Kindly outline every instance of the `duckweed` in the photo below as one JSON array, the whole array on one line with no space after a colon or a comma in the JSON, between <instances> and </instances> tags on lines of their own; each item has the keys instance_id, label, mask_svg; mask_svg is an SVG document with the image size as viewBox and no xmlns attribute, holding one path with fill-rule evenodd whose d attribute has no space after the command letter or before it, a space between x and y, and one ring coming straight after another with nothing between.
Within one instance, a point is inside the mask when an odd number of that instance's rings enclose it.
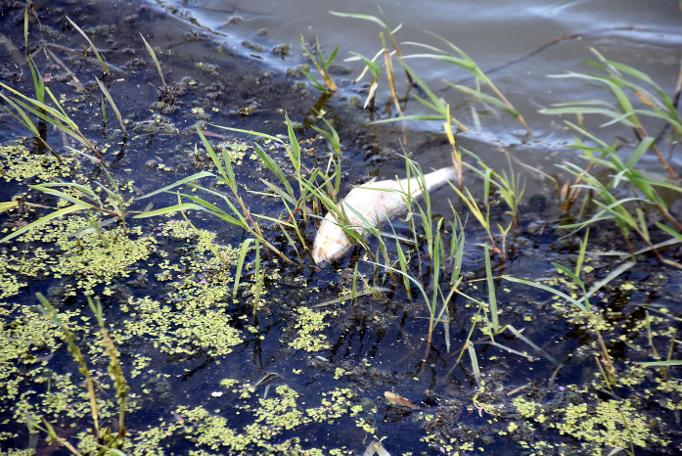
<instances>
[{"instance_id":1,"label":"duckweed","mask_svg":"<svg viewBox=\"0 0 682 456\"><path fill-rule=\"evenodd\" d=\"M232 351L232 347L242 342L239 332L230 326L230 317L223 311L215 311L198 308L184 310L174 306L163 304L148 297L137 299L131 298L128 305L122 310L130 312L131 318L124 323L125 328L123 332L128 335L147 339L151 338L154 347L167 354L178 354L193 355L206 350L211 356L219 356L228 354Z\"/></svg>"},{"instance_id":2,"label":"duckweed","mask_svg":"<svg viewBox=\"0 0 682 456\"><path fill-rule=\"evenodd\" d=\"M513 404L520 416L526 420L530 420L556 430L562 435L569 436L579 441L583 449L590 451L594 454L601 454L601 448L628 448L632 445L640 447L646 447L652 444L666 445L665 441L656 435L648 418L638 412L634 404L629 399L619 400L596 401L596 403L570 403L552 413L556 420L547 420L548 411L541 405L535 402L520 397L513 400ZM509 432L515 431L519 426L514 423L509 423Z\"/></svg>"},{"instance_id":3,"label":"duckweed","mask_svg":"<svg viewBox=\"0 0 682 456\"><path fill-rule=\"evenodd\" d=\"M0 299L5 299L16 295L28 284L26 279L43 277L49 269L50 255L43 249L39 247L31 250L30 252L26 250L19 251L16 249L11 252L0 252Z\"/></svg>"},{"instance_id":4,"label":"duckweed","mask_svg":"<svg viewBox=\"0 0 682 456\"><path fill-rule=\"evenodd\" d=\"M250 396L237 395L239 401L232 406L248 416L246 423L241 426L233 426L228 419L201 406L194 407L180 406L173 412L178 419L172 422L163 421L157 426L136 433L126 445L129 453L137 456L163 455L165 446L180 435L192 444L191 455L203 455L247 452L262 454L318 455L333 454L337 455L352 454L345 448L318 448L304 447L299 437L284 437L288 431L302 430L305 426L323 422L332 422L346 416L356 415L358 411L354 411L349 400L355 395L348 390L342 389L324 393L321 405L304 411L299 404L299 394L288 385L280 385L275 388L273 397L257 399L257 404L253 404ZM325 407L331 407L331 412L321 412ZM229 380L226 384L232 386L236 383ZM246 390L254 390L246 384ZM233 392L238 392L241 388L235 388ZM243 416L239 421L244 422Z\"/></svg>"},{"instance_id":5,"label":"duckweed","mask_svg":"<svg viewBox=\"0 0 682 456\"><path fill-rule=\"evenodd\" d=\"M665 444L662 440L654 436L645 417L639 414L629 400L608 400L597 404L596 407L585 403L567 406L563 414L562 421L555 426L561 434L569 435L577 439L593 444L597 447L628 448L630 444L640 447L646 447L649 443Z\"/></svg>"},{"instance_id":6,"label":"duckweed","mask_svg":"<svg viewBox=\"0 0 682 456\"><path fill-rule=\"evenodd\" d=\"M53 277L58 278L65 274L77 277L77 288L91 294L96 286L101 284L110 285L115 278L122 278L129 277L135 270L131 268L138 261L148 258L153 251L156 240L152 237L142 235L141 229L136 228L127 233L123 227L117 227L109 230L97 232L88 232L77 238L62 238L57 241L57 245L61 248L62 252L53 268Z\"/></svg>"},{"instance_id":7,"label":"duckweed","mask_svg":"<svg viewBox=\"0 0 682 456\"><path fill-rule=\"evenodd\" d=\"M323 393L320 407L307 409L306 412L311 419L318 422L330 422L341 417L349 411L351 416L355 416L362 410L362 406L353 406L351 401L356 395L348 388L337 388L328 393Z\"/></svg>"},{"instance_id":8,"label":"duckweed","mask_svg":"<svg viewBox=\"0 0 682 456\"><path fill-rule=\"evenodd\" d=\"M24 281L20 280L14 267L13 268L9 259L6 254L0 254L0 299L3 299L17 295L23 287L24 287L28 284Z\"/></svg>"},{"instance_id":9,"label":"duckweed","mask_svg":"<svg viewBox=\"0 0 682 456\"><path fill-rule=\"evenodd\" d=\"M295 339L288 344L293 348L309 352L318 352L329 348L330 346L327 340L327 336L320 333L330 325L324 319L331 313L328 311L320 311L318 312L306 307L301 307L297 309L298 317L294 325L297 335Z\"/></svg>"},{"instance_id":10,"label":"duckweed","mask_svg":"<svg viewBox=\"0 0 682 456\"><path fill-rule=\"evenodd\" d=\"M31 373L33 368L40 368L46 364L42 357L47 349L53 349L60 345L58 332L54 324L35 309L30 307L3 304L0 310L2 317L0 321L0 344L3 348L0 352L0 389L3 400L12 400L17 398L20 391L19 385L22 381L22 375L17 375L24 369L28 369Z\"/></svg>"},{"instance_id":11,"label":"duckweed","mask_svg":"<svg viewBox=\"0 0 682 456\"><path fill-rule=\"evenodd\" d=\"M24 234L20 239L24 246L15 249L17 253L10 258L4 257L0 263L0 276L4 279L10 270L24 276L35 277L46 275L56 279L67 277L75 277L75 283L64 283L65 294L75 296L79 290L91 295L96 287L102 285L107 286L112 284L114 280L128 277L135 272L142 272L141 268L133 267L140 261L148 258L154 251L156 240L150 236L143 236L140 228L127 230L123 227L96 230L85 217L76 216L66 219L62 219ZM0 290L18 291L16 286L21 284L9 280L1 280ZM45 247L34 246L37 242ZM106 288L102 293L109 294Z\"/></svg>"},{"instance_id":12,"label":"duckweed","mask_svg":"<svg viewBox=\"0 0 682 456\"><path fill-rule=\"evenodd\" d=\"M210 355L215 356L227 355L232 352L232 347L239 344L243 341L239 335L239 331L230 326L231 317L221 312L213 312L209 311L200 315L196 315L190 320L175 331L175 336L181 340L190 341L202 348L207 350Z\"/></svg>"},{"instance_id":13,"label":"duckweed","mask_svg":"<svg viewBox=\"0 0 682 456\"><path fill-rule=\"evenodd\" d=\"M29 150L24 146L19 144L0 145L0 179L7 181L14 181L21 182L34 181L43 182L53 180L57 178L70 176L77 167L77 161L70 157L64 156L57 157L50 153L36 153Z\"/></svg>"},{"instance_id":14,"label":"duckweed","mask_svg":"<svg viewBox=\"0 0 682 456\"><path fill-rule=\"evenodd\" d=\"M541 405L535 402L526 399L522 397L518 397L513 400L512 403L521 417L528 419L536 418L535 417L539 410L541 410Z\"/></svg>"},{"instance_id":15,"label":"duckweed","mask_svg":"<svg viewBox=\"0 0 682 456\"><path fill-rule=\"evenodd\" d=\"M249 144L244 142L236 141L223 141L217 145L217 148L230 159L231 162L238 165L242 163L243 159L246 154L251 148Z\"/></svg>"},{"instance_id":16,"label":"duckweed","mask_svg":"<svg viewBox=\"0 0 682 456\"><path fill-rule=\"evenodd\" d=\"M212 356L223 356L231 353L233 347L243 342L239 332L231 326L232 318L227 310L231 297L230 285L233 280L230 269L236 260L239 250L215 244L215 233L196 229L188 221L170 221L163 226L162 235L170 238L184 241L183 249L188 249L177 263L164 259L157 265L162 271L155 276L168 283L162 301L148 297L130 298L123 310L132 316L125 323L123 333L142 338L151 338L154 347L165 353L175 355L193 355L203 351Z\"/></svg>"},{"instance_id":17,"label":"duckweed","mask_svg":"<svg viewBox=\"0 0 682 456\"><path fill-rule=\"evenodd\" d=\"M70 427L74 427L90 415L89 401L80 373L60 372L50 364L50 359L61 349L63 333L53 322L34 307L27 306L3 304L0 310L3 318L0 324L0 343L3 347L0 357L0 412L3 416L2 425L33 422L43 419L50 423L68 422ZM60 312L60 319L75 332L81 333L80 324L81 315L79 311ZM103 420L112 416L115 406L105 397L98 397L99 415ZM106 371L102 370L101 392L106 389L105 383ZM17 437L11 433L3 433L0 440ZM95 347L96 341L82 341L86 344L90 342Z\"/></svg>"}]
</instances>

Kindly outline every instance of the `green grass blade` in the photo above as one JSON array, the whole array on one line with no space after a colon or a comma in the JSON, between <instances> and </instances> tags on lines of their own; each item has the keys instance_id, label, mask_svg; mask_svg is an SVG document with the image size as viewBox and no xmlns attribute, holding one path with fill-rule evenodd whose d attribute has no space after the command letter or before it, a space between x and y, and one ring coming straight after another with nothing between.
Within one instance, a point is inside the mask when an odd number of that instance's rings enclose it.
<instances>
[{"instance_id":1,"label":"green grass blade","mask_svg":"<svg viewBox=\"0 0 682 456\"><path fill-rule=\"evenodd\" d=\"M214 173L207 171L202 171L189 176L184 178L180 180L156 190L149 193L137 199L138 200L142 200L168 191L181 186L198 180L207 177L217 177Z\"/></svg>"},{"instance_id":2,"label":"green grass blade","mask_svg":"<svg viewBox=\"0 0 682 456\"><path fill-rule=\"evenodd\" d=\"M233 301L236 301L242 272L246 256L247 255L251 245L256 240L249 238L243 242L240 249L239 256L237 262L234 283L232 295Z\"/></svg>"},{"instance_id":3,"label":"green grass blade","mask_svg":"<svg viewBox=\"0 0 682 456\"><path fill-rule=\"evenodd\" d=\"M72 205L52 212L18 229L1 239L0 238L0 243L6 242L15 238L31 230L47 224L53 220L62 217L71 213L82 211L83 207L76 205Z\"/></svg>"},{"instance_id":4,"label":"green grass blade","mask_svg":"<svg viewBox=\"0 0 682 456\"><path fill-rule=\"evenodd\" d=\"M161 80L163 88L167 88L167 84L164 75L159 61L155 52L153 48L147 41L144 37L142 33L139 34L143 42L147 52L150 56L156 68Z\"/></svg>"},{"instance_id":5,"label":"green grass blade","mask_svg":"<svg viewBox=\"0 0 682 456\"><path fill-rule=\"evenodd\" d=\"M163 215L167 215L174 214L178 212L184 212L190 210L204 210L201 206L191 203L182 203L157 209L153 210L146 211L139 214L134 215L133 218L140 219L154 217Z\"/></svg>"},{"instance_id":6,"label":"green grass blade","mask_svg":"<svg viewBox=\"0 0 682 456\"><path fill-rule=\"evenodd\" d=\"M71 19L67 16L66 18L68 21L78 32L88 43L95 56L99 63L103 74L108 74L109 70L108 65L104 57L97 48L85 32Z\"/></svg>"},{"instance_id":7,"label":"green grass blade","mask_svg":"<svg viewBox=\"0 0 682 456\"><path fill-rule=\"evenodd\" d=\"M362 20L372 22L378 25L384 29L388 29L387 24L383 21L375 16L367 14L346 13L342 12L333 11L329 11L330 14L338 17L345 18L349 18Z\"/></svg>"},{"instance_id":8,"label":"green grass blade","mask_svg":"<svg viewBox=\"0 0 682 456\"><path fill-rule=\"evenodd\" d=\"M109 91L103 83L98 79L96 79L97 84L111 107L120 126L125 135L127 135L127 130L124 122L120 112Z\"/></svg>"},{"instance_id":9,"label":"green grass blade","mask_svg":"<svg viewBox=\"0 0 682 456\"><path fill-rule=\"evenodd\" d=\"M642 362L636 363L646 367L663 367L682 366L682 360L665 360L661 361L654 361Z\"/></svg>"}]
</instances>

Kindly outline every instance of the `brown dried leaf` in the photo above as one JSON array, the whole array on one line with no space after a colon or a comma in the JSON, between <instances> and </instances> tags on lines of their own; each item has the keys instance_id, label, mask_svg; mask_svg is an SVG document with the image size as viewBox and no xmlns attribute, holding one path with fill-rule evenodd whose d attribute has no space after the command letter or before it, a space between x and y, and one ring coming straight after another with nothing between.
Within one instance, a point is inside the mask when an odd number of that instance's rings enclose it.
<instances>
[{"instance_id":1,"label":"brown dried leaf","mask_svg":"<svg viewBox=\"0 0 682 456\"><path fill-rule=\"evenodd\" d=\"M641 103L646 106L650 108L654 108L656 106L653 100L644 93L640 91L636 91L635 94Z\"/></svg>"},{"instance_id":2,"label":"brown dried leaf","mask_svg":"<svg viewBox=\"0 0 682 456\"><path fill-rule=\"evenodd\" d=\"M412 410L420 408L408 399L399 395L389 391L384 391L384 397L389 405L400 408Z\"/></svg>"}]
</instances>

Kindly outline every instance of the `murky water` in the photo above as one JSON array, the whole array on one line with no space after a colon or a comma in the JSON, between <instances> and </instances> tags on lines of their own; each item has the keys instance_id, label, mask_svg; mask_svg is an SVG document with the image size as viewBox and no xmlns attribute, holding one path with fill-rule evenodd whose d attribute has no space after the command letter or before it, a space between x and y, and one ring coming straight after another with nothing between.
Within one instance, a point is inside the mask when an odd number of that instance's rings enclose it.
<instances>
[{"instance_id":1,"label":"murky water","mask_svg":"<svg viewBox=\"0 0 682 456\"><path fill-rule=\"evenodd\" d=\"M459 295L453 299L448 333L438 327L432 350L424 354L428 323L424 304L363 260L360 250L340 263L317 269L305 258L301 267L285 266L264 255L266 303L254 313L247 293L231 300L210 253L195 251L194 241L161 233L166 219L130 223L159 242L151 255L137 262L130 276L118 275L110 286L99 283L93 290L102 296L107 322L115 336L137 404L127 419L130 435L143 450L127 448L130 454L185 454L196 449L236 455L221 420L240 432L257 422L253 417L277 387L286 385L299 393L299 409L314 407L334 388L350 388L361 415L308 423L276 434L272 444L299 438L305 448L345 447L347 454L362 454L372 439L384 437L391 454L455 454L447 445L457 445L463 454L495 454L569 454L580 442L534 420L522 420L512 400L528 396L542 406L553 423L562 420L567 404L601 404L609 398L636 400L648 424L673 442L667 447L651 441L642 454L680 451L679 413L661 405L666 399L679 400L680 391L640 397L641 390L657 391L659 378L654 370L643 376L632 362L652 359L648 347L679 359L679 322L665 313L679 313L680 275L648 257L594 298L608 324L609 348L626 381L642 380L641 386L622 385L615 391L588 391L599 380L592 335L565 315L567 307L532 289L496 280L502 322L518 328L539 350L506 332L494 341L477 330L470 340L479 306ZM108 1L35 2L45 27L33 46L56 42L58 52L83 82L93 82L98 70L81 37L63 21L66 13L83 26L116 69L110 89L133 133L120 156L108 152L110 170L121 182L135 181L131 193L139 195L196 172L214 169L202 151L194 129L196 121L283 134L282 112L302 123L317 97L299 78L279 71L303 62L298 52L298 34L318 38L327 49L341 43L344 58L350 50L370 55L378 48L377 29L372 24L328 15L329 9L377 14L376 2L342 1L189 1L165 2L193 15L205 28L180 23L164 9L146 8L151 2L120 1L113 15ZM390 24L403 23L400 40L435 42L423 30L431 30L453 40L488 70L519 60L490 75L529 121L535 136L527 138L511 118L483 118L481 128L462 135L461 142L492 164L506 167L506 152L549 173L570 153L562 150L568 138L557 121L538 114L537 108L568 99L604 96L593 86L549 78L545 75L579 69L592 45L611 58L645 69L669 91L676 83L682 39L678 6L669 1L439 2L378 2ZM40 402L53 385L43 379L71 373L70 391L79 391L81 377L65 348L58 345L29 352L45 363L38 367L9 359L36 376L21 373L20 395L0 400L2 448L36 448L39 454L65 454L29 433L23 421L17 424L16 399L53 419L59 434L76 443L91 423L87 411L74 416ZM529 186L519 233L514 233L508 261L494 264L494 273L539 279L555 273L551 261L573 262L579 240L546 221L555 214L554 196L542 182ZM337 74L342 90L330 102L330 115L339 127L344 147L344 188L373 175L402 174L402 161L395 155L403 141L401 129L365 126L366 113L346 106L349 97L362 95L350 76ZM44 292L65 312L90 315L81 296L69 296L79 272L63 275L59 270L23 280L28 284L0 304L9 335L23 323L15 316L35 304L34 292ZM39 52L38 68L51 70L51 89L66 96L71 114L98 143L119 146L120 139L111 115L106 129L100 117L101 96L96 89L75 95L70 76ZM487 240L471 217L466 230L463 266L466 277L462 290L479 300L487 300L480 245ZM447 144L431 123L408 131L405 146L425 168L448 164ZM331 310L321 331L329 346L313 353L292 347L300 308ZM156 49L169 82L195 81L169 105L159 106L159 77L138 37L142 31ZM610 229L594 229L591 284L608 275L615 260L597 255L621 242ZM369 282L390 286L384 297L365 295L351 302L332 302L351 287L354 264ZM244 232L216 219L192 214L195 226L216 233L218 243L240 246ZM108 381L106 361L89 325L74 325L103 385ZM243 190L262 190L260 178L273 179L256 161L247 158L234 167ZM0 1L2 33L21 44L22 5ZM206 337L200 332L225 317L243 339L228 354L219 330ZM30 93L30 80L22 77L3 48L2 80ZM418 71L440 91L442 77L456 80L467 75L415 62ZM275 217L283 209L272 200L244 192L253 211ZM191 313L183 290L209 292L203 312L214 317L201 323L202 312ZM320 140L305 150L305 166L325 166L327 146ZM3 111L0 139L5 144L27 134ZM2 214L2 229L13 229L43 213L41 208L20 214ZM413 411L387 405L386 391L402 395L418 405ZM229 377L256 389L247 399L220 384ZM1 183L0 202L27 191L25 183ZM18 241L0 252L14 260L36 246ZM434 211L449 214L450 191L434 193ZM268 50L278 43L291 43L293 54L282 61ZM144 298L161 301L169 313L145 314ZM245 137L214 129L210 141L243 141ZM478 379L466 348L471 339L483 377ZM584 33L584 37L563 40L526 59L530 53L560 37ZM212 418L197 421L185 408L203 408ZM285 248L288 242L273 228L266 234ZM46 244L56 260L72 254ZM657 317L648 329L642 326L644 311ZM175 195L153 199L156 207L173 202ZM403 220L393 224L398 234L409 236ZM246 39L265 48L256 52L241 44ZM34 202L52 204L54 200L31 193ZM281 149L272 152L281 164L288 160ZM60 134L50 129L50 140L61 145ZM428 264L424 264L424 281L430 293ZM130 336L141 321L150 326ZM149 201L139 201L131 209L142 210ZM366 433L359 418L376 429ZM260 448L250 446L247 454L261 454ZM83 406L74 393L68 400ZM492 215L504 218L498 205ZM250 274L243 283L256 283ZM302 138L312 132L296 130ZM313 238L312 223L305 234Z\"/></svg>"},{"instance_id":2,"label":"murky water","mask_svg":"<svg viewBox=\"0 0 682 456\"><path fill-rule=\"evenodd\" d=\"M533 150L533 140L528 144L531 164L544 164L538 156L561 148L565 139L555 119L539 114L537 110L555 103L580 99L603 98L604 92L589 84L569 79L549 79L547 75L586 70L583 61L593 57L589 48L594 47L608 58L632 65L647 72L668 92L672 91L678 76L682 41L682 17L676 2L667 0L642 1L632 0L515 1L473 0L386 1L338 0L315 2L299 0L279 1L241 0L173 0L168 3L188 12L201 23L232 38L226 39L238 52L253 53L239 44L244 39L263 44L266 49L277 43L291 43L293 49L298 49L299 34L313 40L316 36L328 49L341 45L340 58L349 58L351 50L371 57L379 48L378 25L364 21L333 16L330 11L372 14L384 19L391 26L403 25L397 37L402 41L443 45L425 32L433 32L455 43L475 59L526 118L540 146ZM445 90L441 79L456 81L467 76L461 70L431 61L412 60L413 66L421 77L455 105L458 98ZM482 131L464 135L493 145L497 140L507 144L519 143L519 139L509 133L519 131L509 119L482 119ZM406 43L403 47L404 55L424 51ZM438 158L433 151L421 155L426 163ZM563 157L554 157L553 162L561 161ZM360 68L356 62L354 76Z\"/></svg>"}]
</instances>

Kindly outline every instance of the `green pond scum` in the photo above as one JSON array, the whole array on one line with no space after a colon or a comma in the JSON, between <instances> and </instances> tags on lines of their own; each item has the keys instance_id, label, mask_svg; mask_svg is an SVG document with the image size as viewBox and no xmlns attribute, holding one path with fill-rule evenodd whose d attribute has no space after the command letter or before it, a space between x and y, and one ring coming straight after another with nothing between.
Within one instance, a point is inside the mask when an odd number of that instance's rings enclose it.
<instances>
[{"instance_id":1,"label":"green pond scum","mask_svg":"<svg viewBox=\"0 0 682 456\"><path fill-rule=\"evenodd\" d=\"M1 455L302 455L657 455L682 453L682 248L679 172L671 156L682 132L676 100L640 69L611 60L594 48L590 75L575 72L559 77L584 79L604 89L603 99L556 105L543 114L567 117L560 133L573 135L572 158L547 171L526 164L498 140L483 143L508 155L503 166L493 166L469 134L484 127L491 113L511 123L529 143L531 128L498 81L454 43L434 35L431 44L401 42L400 28L377 16L336 12L338 20L355 20L377 33L375 58L353 54L366 87L358 88L333 63L346 51L302 38L298 61L292 48L244 40L241 46L259 55L269 47L289 65L286 72L228 50L226 37L197 26L192 18L157 3L121 1L114 16L107 1L0 2L0 421ZM443 165L454 165L459 181L418 199L403 193L406 213L382 226L351 226L339 202L352 186L372 178L415 177L420 181L433 164L420 162L419 147L436 147ZM355 247L334 264L314 265L311 248L321 219L331 210ZM418 58L455 70L464 79L447 82L455 94L430 88L412 64ZM587 128L585 116L604 115L617 134ZM436 125L430 132L412 131L410 121ZM655 171L641 163L645 154L654 159ZM408 55L403 46L418 46L424 53ZM367 125L361 99L373 118Z\"/></svg>"},{"instance_id":2,"label":"green pond scum","mask_svg":"<svg viewBox=\"0 0 682 456\"><path fill-rule=\"evenodd\" d=\"M71 157L62 156L58 157L48 153L36 154L29 151L26 146L19 144L9 144L0 146L0 178L8 182L33 183L45 182L54 180L58 178L65 178L71 176L79 166L78 161Z\"/></svg>"}]
</instances>

